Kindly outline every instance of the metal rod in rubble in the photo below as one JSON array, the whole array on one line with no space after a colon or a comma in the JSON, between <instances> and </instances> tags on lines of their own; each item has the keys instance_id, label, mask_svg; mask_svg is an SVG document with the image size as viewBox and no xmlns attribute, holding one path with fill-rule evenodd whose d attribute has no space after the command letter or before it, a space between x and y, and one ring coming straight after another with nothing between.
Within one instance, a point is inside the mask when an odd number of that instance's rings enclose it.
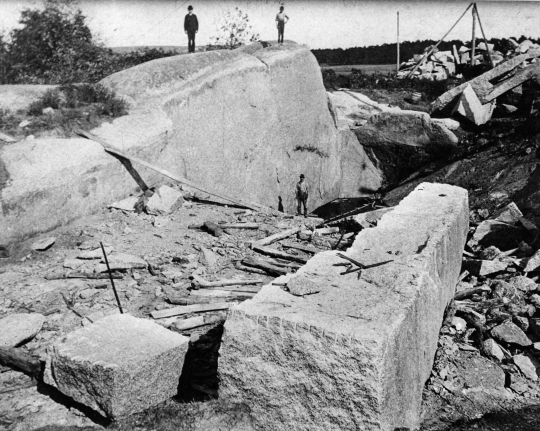
<instances>
[{"instance_id":1,"label":"metal rod in rubble","mask_svg":"<svg viewBox=\"0 0 540 431\"><path fill-rule=\"evenodd\" d=\"M104 258L107 268L113 291L119 308L121 314L123 314L123 310L117 292L114 282L106 253L102 242L100 242L100 244Z\"/></svg>"}]
</instances>

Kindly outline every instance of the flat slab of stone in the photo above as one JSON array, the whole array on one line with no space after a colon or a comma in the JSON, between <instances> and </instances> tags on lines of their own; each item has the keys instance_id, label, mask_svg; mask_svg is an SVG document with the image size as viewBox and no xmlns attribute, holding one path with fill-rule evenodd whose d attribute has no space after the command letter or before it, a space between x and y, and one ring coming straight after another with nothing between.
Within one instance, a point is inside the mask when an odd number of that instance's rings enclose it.
<instances>
[{"instance_id":1,"label":"flat slab of stone","mask_svg":"<svg viewBox=\"0 0 540 431\"><path fill-rule=\"evenodd\" d=\"M422 390L431 370L445 307L454 295L468 228L468 199L466 190L448 185L423 183L391 211L383 215L377 227L362 230L346 255L372 268L344 275L345 266L335 266L347 262L332 251L317 254L295 274L279 277L278 282L291 282L296 278L310 278L310 289L321 291L301 297L293 295L277 285L267 285L253 298L233 308L226 322L220 353L220 397L248 403L257 429L286 430L290 429L313 430L345 429L390 430L400 427L415 429L418 425Z\"/></svg>"},{"instance_id":2,"label":"flat slab of stone","mask_svg":"<svg viewBox=\"0 0 540 431\"><path fill-rule=\"evenodd\" d=\"M106 416L112 418L123 417L141 411L165 401L176 394L179 380L188 346L189 338L170 331L149 320L136 318L125 313L105 317L86 327L71 333L49 349L44 380L75 400L88 406Z\"/></svg>"},{"instance_id":3,"label":"flat slab of stone","mask_svg":"<svg viewBox=\"0 0 540 431\"><path fill-rule=\"evenodd\" d=\"M37 333L39 333L45 321L45 317L41 314L35 313L23 314L25 313L15 313L0 319L0 347L15 347L20 345L27 341L31 340Z\"/></svg>"}]
</instances>

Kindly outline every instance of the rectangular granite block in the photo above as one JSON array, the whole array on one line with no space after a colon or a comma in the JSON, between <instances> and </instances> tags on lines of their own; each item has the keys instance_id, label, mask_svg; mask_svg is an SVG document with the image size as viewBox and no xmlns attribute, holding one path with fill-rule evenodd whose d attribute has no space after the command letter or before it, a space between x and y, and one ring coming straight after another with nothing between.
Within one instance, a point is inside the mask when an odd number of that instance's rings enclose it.
<instances>
[{"instance_id":1,"label":"rectangular granite block","mask_svg":"<svg viewBox=\"0 0 540 431\"><path fill-rule=\"evenodd\" d=\"M164 401L176 394L189 339L184 336L168 330L149 320L137 318L126 314L116 314L99 320L93 324L71 333L50 348L45 373L45 382L56 387L63 393L110 418L116 418L139 412Z\"/></svg>"},{"instance_id":2,"label":"rectangular granite block","mask_svg":"<svg viewBox=\"0 0 540 431\"><path fill-rule=\"evenodd\" d=\"M465 189L447 185L423 183L397 206L382 217L377 227L362 231L346 254L350 257L372 267L360 273L342 274L346 267L335 265L347 262L332 252L319 253L295 274L280 277L279 281L308 280L311 288L319 293L297 297L279 286L267 285L254 297L231 310L227 319L220 353L219 371L221 377L220 396L244 402L250 406L257 430L342 430L346 429L383 430L418 426L422 389L430 373L445 308L453 296L461 265L461 257L468 229L468 198Z\"/></svg>"}]
</instances>

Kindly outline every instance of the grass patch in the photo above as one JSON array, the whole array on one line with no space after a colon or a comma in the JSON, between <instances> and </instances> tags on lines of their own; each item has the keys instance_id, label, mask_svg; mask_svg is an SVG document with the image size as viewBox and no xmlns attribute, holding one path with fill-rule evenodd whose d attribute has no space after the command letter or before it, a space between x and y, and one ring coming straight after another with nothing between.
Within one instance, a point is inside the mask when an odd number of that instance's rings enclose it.
<instances>
[{"instance_id":1,"label":"grass patch","mask_svg":"<svg viewBox=\"0 0 540 431\"><path fill-rule=\"evenodd\" d=\"M76 85L70 84L49 90L40 98L32 103L26 111L15 114L9 111L0 111L0 130L6 134L16 136L22 134L26 135L68 137L73 136L76 129L91 130L104 122L128 114L128 106L125 101L117 97L114 92L99 84L82 84ZM26 119L30 123L25 127L20 129L19 124Z\"/></svg>"}]
</instances>

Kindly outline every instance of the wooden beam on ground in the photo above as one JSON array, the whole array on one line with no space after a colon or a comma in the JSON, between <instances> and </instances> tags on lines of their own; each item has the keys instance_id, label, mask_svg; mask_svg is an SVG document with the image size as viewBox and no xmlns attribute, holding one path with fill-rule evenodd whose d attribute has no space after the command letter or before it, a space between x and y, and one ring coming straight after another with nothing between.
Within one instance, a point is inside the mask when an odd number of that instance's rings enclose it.
<instances>
[{"instance_id":1,"label":"wooden beam on ground","mask_svg":"<svg viewBox=\"0 0 540 431\"><path fill-rule=\"evenodd\" d=\"M292 261L297 262L304 264L307 263L308 259L304 257L291 255L285 252L275 249L268 247L261 246L255 243L252 247L253 250L266 255Z\"/></svg>"},{"instance_id":2,"label":"wooden beam on ground","mask_svg":"<svg viewBox=\"0 0 540 431\"><path fill-rule=\"evenodd\" d=\"M39 380L41 379L41 375L42 365L39 357L31 355L17 348L5 347L0 347L0 364L10 368L19 370Z\"/></svg>"},{"instance_id":3,"label":"wooden beam on ground","mask_svg":"<svg viewBox=\"0 0 540 431\"><path fill-rule=\"evenodd\" d=\"M226 310L230 308L235 303L219 302L214 303L204 304L197 304L177 307L156 311L150 313L154 319L158 319L175 316L193 313L215 311L222 310Z\"/></svg>"},{"instance_id":4,"label":"wooden beam on ground","mask_svg":"<svg viewBox=\"0 0 540 431\"><path fill-rule=\"evenodd\" d=\"M256 279L234 280L225 280L211 281L207 281L198 276L194 276L194 281L202 288L218 287L227 286L248 285L264 283L262 279Z\"/></svg>"},{"instance_id":5,"label":"wooden beam on ground","mask_svg":"<svg viewBox=\"0 0 540 431\"><path fill-rule=\"evenodd\" d=\"M324 250L322 250L315 247L310 246L306 246L299 244L296 243L284 241L280 243L283 247L296 249L307 253L315 254L320 252Z\"/></svg>"},{"instance_id":6,"label":"wooden beam on ground","mask_svg":"<svg viewBox=\"0 0 540 431\"><path fill-rule=\"evenodd\" d=\"M202 192L232 203L238 206L247 208L255 211L272 212L272 213L277 211L267 207L238 199L234 199L219 193L214 192L203 188L187 179L174 174L166 170L156 166L136 157L130 155L111 145L101 138L88 132L80 130L76 130L75 133L102 145L106 151L129 160L140 164L165 176L175 181L189 186Z\"/></svg>"},{"instance_id":7,"label":"wooden beam on ground","mask_svg":"<svg viewBox=\"0 0 540 431\"><path fill-rule=\"evenodd\" d=\"M485 96L480 98L481 102L484 104L489 102L495 99L503 94L520 85L524 82L536 76L540 77L540 67L539 63L535 63L525 68L517 73L512 77L504 81L497 85Z\"/></svg>"},{"instance_id":8,"label":"wooden beam on ground","mask_svg":"<svg viewBox=\"0 0 540 431\"><path fill-rule=\"evenodd\" d=\"M257 293L260 291L261 287L255 286L226 286L222 287L204 287L204 290L219 290L235 292L244 293Z\"/></svg>"},{"instance_id":9,"label":"wooden beam on ground","mask_svg":"<svg viewBox=\"0 0 540 431\"><path fill-rule=\"evenodd\" d=\"M223 312L218 315L198 316L190 318L184 319L178 319L171 325L170 329L180 332L185 331L206 325L223 323L227 317Z\"/></svg>"},{"instance_id":10,"label":"wooden beam on ground","mask_svg":"<svg viewBox=\"0 0 540 431\"><path fill-rule=\"evenodd\" d=\"M223 229L259 229L260 225L259 223L223 223L221 224L217 224Z\"/></svg>"},{"instance_id":11,"label":"wooden beam on ground","mask_svg":"<svg viewBox=\"0 0 540 431\"><path fill-rule=\"evenodd\" d=\"M275 276L279 276L287 274L288 272L286 268L283 268L272 265L260 259L255 258L251 257L249 258L243 259L241 263L246 266L255 268L263 270L268 273Z\"/></svg>"},{"instance_id":12,"label":"wooden beam on ground","mask_svg":"<svg viewBox=\"0 0 540 431\"><path fill-rule=\"evenodd\" d=\"M265 246L285 238L289 237L298 233L301 229L301 227L295 227L297 228L292 228L285 231L280 232L255 242L254 244L258 245L259 246Z\"/></svg>"}]
</instances>

